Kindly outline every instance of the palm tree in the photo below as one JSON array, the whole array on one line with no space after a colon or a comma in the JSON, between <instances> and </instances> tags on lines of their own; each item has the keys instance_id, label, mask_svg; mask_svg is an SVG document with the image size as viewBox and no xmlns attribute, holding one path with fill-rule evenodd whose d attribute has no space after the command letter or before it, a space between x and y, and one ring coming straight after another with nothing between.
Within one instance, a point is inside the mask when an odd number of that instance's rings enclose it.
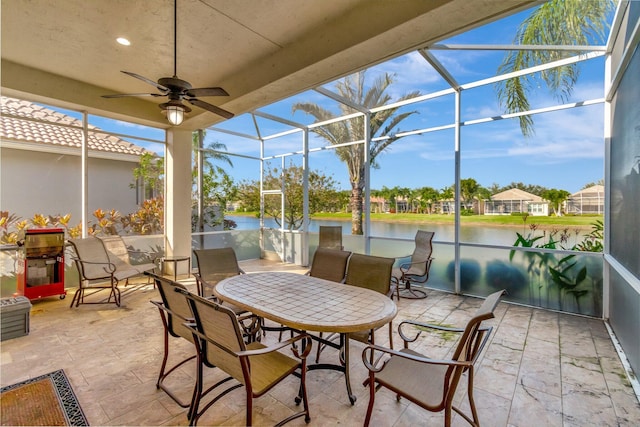
<instances>
[{"instance_id":1,"label":"palm tree","mask_svg":"<svg viewBox=\"0 0 640 427\"><path fill-rule=\"evenodd\" d=\"M388 104L392 101L391 96L385 92L394 81L394 76L386 73L375 80L370 88L365 88L365 71L361 71L342 80L337 82L336 89L341 96L356 104L368 109ZM347 165L351 186L351 192L350 203L352 215L352 234L357 235L363 234L362 226L364 179L365 172L364 151L364 144L358 144L337 148L335 150L338 157ZM369 148L369 160L372 167L377 168L376 157L400 137L395 135L394 130L400 122L416 112L414 111L395 114L398 108L394 108L370 114L370 132L371 138L389 136L385 139L371 141ZM361 140L365 137L363 116L359 116L350 120L336 122L312 130L333 145ZM314 103L295 103L292 108L293 112L302 111L315 117L317 123L338 117L331 112ZM354 114L356 110L344 104L340 104L341 115ZM395 102L419 96L419 91L414 91L399 98Z\"/></svg>"},{"instance_id":2,"label":"palm tree","mask_svg":"<svg viewBox=\"0 0 640 427\"><path fill-rule=\"evenodd\" d=\"M197 200L193 200L197 208L197 215L192 220L192 225L196 231L204 231L205 222L212 224L222 221L224 222L224 213L222 219L216 217L211 213L209 218L205 218L206 214L206 207L212 203L219 202L223 213L226 205L226 196L231 196L235 190L233 181L226 171L219 165L213 162L224 162L233 168L233 163L228 155L220 152L227 149L225 144L218 142L210 142L205 147L201 147L200 132L194 132L192 138L192 150L195 156L192 169L192 178L197 190ZM206 131L202 131L202 140L203 142ZM202 167L197 166L199 162L202 162Z\"/></svg>"},{"instance_id":3,"label":"palm tree","mask_svg":"<svg viewBox=\"0 0 640 427\"><path fill-rule=\"evenodd\" d=\"M216 141L213 142L209 142L206 146L202 147L203 155L203 163L202 167L203 173L208 173L213 170L220 175L227 173L219 165L215 165L213 161L225 163L232 167L234 167L229 155L219 152L228 150L227 149L226 145ZM194 131L192 138L192 144L193 152L196 153L199 148L200 150L199 134ZM206 133L206 131L203 131L203 140Z\"/></svg>"},{"instance_id":4,"label":"palm tree","mask_svg":"<svg viewBox=\"0 0 640 427\"><path fill-rule=\"evenodd\" d=\"M521 24L515 37L514 44L531 45L586 45L590 43L603 43L607 25L606 18L616 4L614 0L591 1L579 0L550 0L539 7ZM497 92L501 106L509 113L526 111L531 108L527 98L527 91L537 86L534 76L528 75L514 78L497 83ZM498 70L499 75L562 59L576 54L576 52L553 50L522 50L508 52ZM579 64L572 64L540 72L540 77L556 98L565 101L571 94L573 87L579 76ZM533 135L533 118L529 116L519 116L520 126L524 137Z\"/></svg>"}]
</instances>

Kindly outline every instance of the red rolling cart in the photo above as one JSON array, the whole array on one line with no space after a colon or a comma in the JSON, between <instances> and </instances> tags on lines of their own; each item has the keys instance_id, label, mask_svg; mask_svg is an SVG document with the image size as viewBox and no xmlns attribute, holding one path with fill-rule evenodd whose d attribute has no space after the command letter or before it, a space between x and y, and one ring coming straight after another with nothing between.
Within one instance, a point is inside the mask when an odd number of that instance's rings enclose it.
<instances>
[{"instance_id":1,"label":"red rolling cart","mask_svg":"<svg viewBox=\"0 0 640 427\"><path fill-rule=\"evenodd\" d=\"M64 287L64 255L65 249L64 230L59 228L27 229L18 252L17 279L17 295L25 296L31 300L46 297L59 295L62 300L67 296Z\"/></svg>"}]
</instances>

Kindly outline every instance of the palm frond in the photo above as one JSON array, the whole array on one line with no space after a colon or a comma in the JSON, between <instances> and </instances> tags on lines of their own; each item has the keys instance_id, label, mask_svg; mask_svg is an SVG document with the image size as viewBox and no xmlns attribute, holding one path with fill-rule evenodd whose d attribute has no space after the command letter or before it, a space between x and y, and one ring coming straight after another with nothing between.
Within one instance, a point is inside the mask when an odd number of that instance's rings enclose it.
<instances>
[{"instance_id":1,"label":"palm frond","mask_svg":"<svg viewBox=\"0 0 640 427\"><path fill-rule=\"evenodd\" d=\"M514 40L514 44L551 45L582 45L603 43L607 26L606 17L613 9L616 3L612 0L592 1L578 0L550 0L539 7L520 25ZM535 76L523 76L496 83L496 90L501 107L509 113L521 112L529 110L529 103L526 99L528 93L534 85ZM576 52L547 50L536 51L512 51L507 54L498 69L498 75L531 67L577 54ZM539 78L556 98L564 102L570 97L579 76L579 69L576 63L541 72ZM523 135L528 136L533 135L533 119L529 116L521 116L519 120Z\"/></svg>"}]
</instances>

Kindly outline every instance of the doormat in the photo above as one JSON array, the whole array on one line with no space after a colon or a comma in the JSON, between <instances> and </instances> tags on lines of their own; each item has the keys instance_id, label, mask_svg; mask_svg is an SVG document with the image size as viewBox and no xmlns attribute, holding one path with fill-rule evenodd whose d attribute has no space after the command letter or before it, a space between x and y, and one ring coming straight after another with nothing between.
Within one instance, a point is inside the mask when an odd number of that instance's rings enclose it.
<instances>
[{"instance_id":1,"label":"doormat","mask_svg":"<svg viewBox=\"0 0 640 427\"><path fill-rule=\"evenodd\" d=\"M0 388L0 413L1 425L28 426L90 426L84 414L68 380L63 370L57 371L24 381L19 383Z\"/></svg>"}]
</instances>

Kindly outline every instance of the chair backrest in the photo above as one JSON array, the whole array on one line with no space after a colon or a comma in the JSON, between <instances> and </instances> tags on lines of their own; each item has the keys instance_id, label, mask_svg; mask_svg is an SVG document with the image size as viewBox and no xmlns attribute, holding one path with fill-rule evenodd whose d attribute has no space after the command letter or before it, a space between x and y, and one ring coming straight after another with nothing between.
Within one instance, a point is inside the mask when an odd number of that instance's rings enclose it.
<instances>
[{"instance_id":1,"label":"chair backrest","mask_svg":"<svg viewBox=\"0 0 640 427\"><path fill-rule=\"evenodd\" d=\"M415 237L415 248L411 257L412 269L411 274L415 274L417 276L422 276L427 274L427 269L428 261L432 254L432 240L435 232L418 230Z\"/></svg>"},{"instance_id":2,"label":"chair backrest","mask_svg":"<svg viewBox=\"0 0 640 427\"><path fill-rule=\"evenodd\" d=\"M332 281L336 282L340 282L344 281L347 267L347 262L351 254L349 251L345 251L318 247L315 253L309 274L310 276Z\"/></svg>"},{"instance_id":3,"label":"chair backrest","mask_svg":"<svg viewBox=\"0 0 640 427\"><path fill-rule=\"evenodd\" d=\"M319 247L331 249L341 250L343 249L342 240L342 226L319 226Z\"/></svg>"},{"instance_id":4,"label":"chair backrest","mask_svg":"<svg viewBox=\"0 0 640 427\"><path fill-rule=\"evenodd\" d=\"M345 283L351 285L357 286L374 290L389 296L392 270L395 259L354 253L350 257L347 269L346 279Z\"/></svg>"},{"instance_id":5,"label":"chair backrest","mask_svg":"<svg viewBox=\"0 0 640 427\"><path fill-rule=\"evenodd\" d=\"M235 252L232 248L226 248L218 248L195 250L194 251L198 268L198 274L201 280L199 284L199 295L205 297L213 295L213 288L220 280L240 274L244 271L240 269Z\"/></svg>"},{"instance_id":6,"label":"chair backrest","mask_svg":"<svg viewBox=\"0 0 640 427\"><path fill-rule=\"evenodd\" d=\"M167 328L169 333L175 337L182 337L193 343L193 332L183 324L193 318L190 306L186 297L183 293L175 291L178 289L188 292L185 286L179 283L152 273L146 273L152 277L159 291L163 304L164 310L167 315Z\"/></svg>"},{"instance_id":7,"label":"chair backrest","mask_svg":"<svg viewBox=\"0 0 640 427\"><path fill-rule=\"evenodd\" d=\"M239 324L233 311L210 300L182 291L189 302L192 314L196 322L198 332L207 338L198 342L206 365L212 367L218 367L241 383L245 383L241 362L236 353L246 350Z\"/></svg>"},{"instance_id":8,"label":"chair backrest","mask_svg":"<svg viewBox=\"0 0 640 427\"><path fill-rule=\"evenodd\" d=\"M84 280L88 280L105 279L111 277L108 264L110 261L103 244L98 238L92 236L85 238L77 238L69 240L74 249L78 259L85 262L76 262L80 274Z\"/></svg>"},{"instance_id":9,"label":"chair backrest","mask_svg":"<svg viewBox=\"0 0 640 427\"><path fill-rule=\"evenodd\" d=\"M102 243L111 263L115 265L117 269L125 269L131 267L129 252L121 236L117 235L111 235L98 237L98 238Z\"/></svg>"},{"instance_id":10,"label":"chair backrest","mask_svg":"<svg viewBox=\"0 0 640 427\"><path fill-rule=\"evenodd\" d=\"M473 361L481 351L484 344L484 337L491 333L491 328L481 328L483 320L494 318L494 311L500 300L500 298L504 293L504 289L493 293L487 297L483 303L478 309L474 315L468 322L453 355L452 359L459 361Z\"/></svg>"}]
</instances>

